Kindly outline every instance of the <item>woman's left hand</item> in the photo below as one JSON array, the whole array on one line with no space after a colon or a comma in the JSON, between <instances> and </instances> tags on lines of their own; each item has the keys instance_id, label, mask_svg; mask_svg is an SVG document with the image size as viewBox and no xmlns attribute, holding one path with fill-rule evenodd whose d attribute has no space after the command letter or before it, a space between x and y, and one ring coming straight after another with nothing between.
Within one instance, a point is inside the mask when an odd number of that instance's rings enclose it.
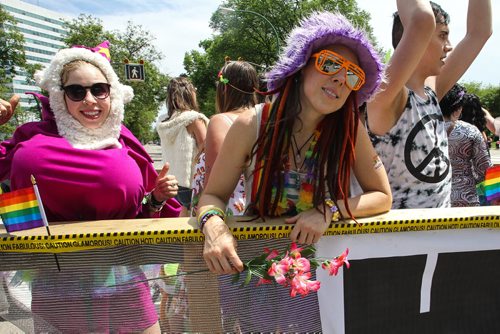
<instances>
[{"instance_id":1,"label":"woman's left hand","mask_svg":"<svg viewBox=\"0 0 500 334\"><path fill-rule=\"evenodd\" d=\"M157 201L162 202L176 196L178 192L178 182L175 176L168 174L169 168L169 163L167 162L159 174L156 180L155 184L155 188L153 192L153 196Z\"/></svg>"},{"instance_id":2,"label":"woman's left hand","mask_svg":"<svg viewBox=\"0 0 500 334\"><path fill-rule=\"evenodd\" d=\"M290 234L290 238L292 242L296 242L300 244L312 244L318 242L320 238L324 233L328 227L330 223L328 219L329 215L327 214L325 219L325 215L314 208L303 212L302 212L293 217L285 219L285 223L290 224L295 224L295 226Z\"/></svg>"}]
</instances>

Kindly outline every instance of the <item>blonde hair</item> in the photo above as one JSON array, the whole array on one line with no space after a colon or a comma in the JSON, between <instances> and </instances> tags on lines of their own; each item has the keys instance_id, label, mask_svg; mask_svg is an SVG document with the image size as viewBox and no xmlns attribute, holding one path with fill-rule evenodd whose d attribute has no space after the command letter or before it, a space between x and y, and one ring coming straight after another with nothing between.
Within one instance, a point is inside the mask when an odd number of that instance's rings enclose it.
<instances>
[{"instance_id":1,"label":"blonde hair","mask_svg":"<svg viewBox=\"0 0 500 334\"><path fill-rule=\"evenodd\" d=\"M185 77L172 78L167 88L167 100L166 100L169 116L169 117L176 111L185 111L190 110L199 111L196 94L196 90L193 84Z\"/></svg>"},{"instance_id":2,"label":"blonde hair","mask_svg":"<svg viewBox=\"0 0 500 334\"><path fill-rule=\"evenodd\" d=\"M88 64L93 66L99 70L103 75L106 79L105 75L99 67L87 61L79 59L78 59L64 65L61 74L61 82L63 85L67 82L69 74L74 71L86 64Z\"/></svg>"}]
</instances>

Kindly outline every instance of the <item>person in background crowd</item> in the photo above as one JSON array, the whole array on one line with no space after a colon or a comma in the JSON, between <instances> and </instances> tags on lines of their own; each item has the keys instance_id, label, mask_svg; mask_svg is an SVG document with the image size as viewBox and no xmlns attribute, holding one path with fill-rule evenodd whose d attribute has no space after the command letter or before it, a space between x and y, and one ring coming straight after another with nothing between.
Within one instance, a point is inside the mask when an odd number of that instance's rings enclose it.
<instances>
[{"instance_id":1,"label":"person in background crowd","mask_svg":"<svg viewBox=\"0 0 500 334\"><path fill-rule=\"evenodd\" d=\"M483 111L485 115L487 128L492 132L494 136L500 137L500 117L498 117L494 118L488 110L483 108ZM497 147L498 149L498 144Z\"/></svg>"},{"instance_id":2,"label":"person in background crowd","mask_svg":"<svg viewBox=\"0 0 500 334\"><path fill-rule=\"evenodd\" d=\"M244 61L227 61L219 72L218 76L216 94L216 114L211 117L206 137L205 150L201 155L196 170L194 178L193 191L194 202L197 204L203 188L207 183L212 167L220 150L229 129L239 115L249 109L254 107L257 101L255 90L259 83L256 71L252 65ZM244 212L246 202L244 176L242 175L233 193L229 199L226 210L226 215L240 215Z\"/></svg>"},{"instance_id":3,"label":"person in background crowd","mask_svg":"<svg viewBox=\"0 0 500 334\"><path fill-rule=\"evenodd\" d=\"M387 81L383 83L381 91L368 103L366 124L373 144L387 171L392 191L394 209L415 208L442 208L451 206L451 169L446 128L438 102L466 71L479 53L492 33L491 0L470 0L467 16L467 31L465 36L453 49L449 41L449 15L436 3L425 0L404 1L397 0L398 11L394 15L392 39L395 50L386 68Z\"/></svg>"},{"instance_id":4,"label":"person in background crowd","mask_svg":"<svg viewBox=\"0 0 500 334\"><path fill-rule=\"evenodd\" d=\"M452 181L451 204L453 207L476 206L480 206L480 200L475 187L484 180L486 171L491 165L491 161L486 142L482 134L476 126L467 122L461 120L464 110L465 103L467 106L469 116L477 113L482 114L481 104L474 100L472 95L467 95L464 88L456 83L449 92L440 100L440 105L445 121L448 136L449 150L452 172ZM474 107L478 110L474 111L470 107Z\"/></svg>"},{"instance_id":5,"label":"person in background crowd","mask_svg":"<svg viewBox=\"0 0 500 334\"><path fill-rule=\"evenodd\" d=\"M203 150L206 134L208 122L208 118L199 111L196 94L196 89L187 77L178 77L172 79L167 88L167 102L168 115L163 119L159 119L156 126L161 142L163 163L167 161L170 163L171 172L176 176L179 181L179 190L177 198L184 208L181 216L188 216L191 205L191 181L195 171L194 166L197 155Z\"/></svg>"}]
</instances>

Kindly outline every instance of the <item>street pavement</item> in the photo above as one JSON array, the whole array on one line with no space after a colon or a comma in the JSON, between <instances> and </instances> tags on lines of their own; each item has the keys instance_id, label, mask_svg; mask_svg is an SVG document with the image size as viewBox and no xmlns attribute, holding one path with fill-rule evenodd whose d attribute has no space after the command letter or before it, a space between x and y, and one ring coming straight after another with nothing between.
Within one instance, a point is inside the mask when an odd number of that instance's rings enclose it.
<instances>
[{"instance_id":1,"label":"street pavement","mask_svg":"<svg viewBox=\"0 0 500 334\"><path fill-rule=\"evenodd\" d=\"M494 148L495 149L490 149L491 158L493 165L500 165L500 149L496 149Z\"/></svg>"}]
</instances>

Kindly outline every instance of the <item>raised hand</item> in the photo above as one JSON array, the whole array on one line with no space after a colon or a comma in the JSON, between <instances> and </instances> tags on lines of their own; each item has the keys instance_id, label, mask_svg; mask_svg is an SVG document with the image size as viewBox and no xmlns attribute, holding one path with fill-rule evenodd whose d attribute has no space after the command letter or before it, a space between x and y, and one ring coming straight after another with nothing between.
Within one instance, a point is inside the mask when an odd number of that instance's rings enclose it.
<instances>
[{"instance_id":1,"label":"raised hand","mask_svg":"<svg viewBox=\"0 0 500 334\"><path fill-rule=\"evenodd\" d=\"M153 192L153 196L157 201L162 202L168 199L176 196L178 192L178 182L175 176L168 174L169 168L169 163L167 162L162 169L157 178L155 184L155 188Z\"/></svg>"},{"instance_id":2,"label":"raised hand","mask_svg":"<svg viewBox=\"0 0 500 334\"><path fill-rule=\"evenodd\" d=\"M20 99L20 95L15 94L11 97L10 101L7 101L0 99L0 125L2 125L8 122L11 118L17 106Z\"/></svg>"}]
</instances>

